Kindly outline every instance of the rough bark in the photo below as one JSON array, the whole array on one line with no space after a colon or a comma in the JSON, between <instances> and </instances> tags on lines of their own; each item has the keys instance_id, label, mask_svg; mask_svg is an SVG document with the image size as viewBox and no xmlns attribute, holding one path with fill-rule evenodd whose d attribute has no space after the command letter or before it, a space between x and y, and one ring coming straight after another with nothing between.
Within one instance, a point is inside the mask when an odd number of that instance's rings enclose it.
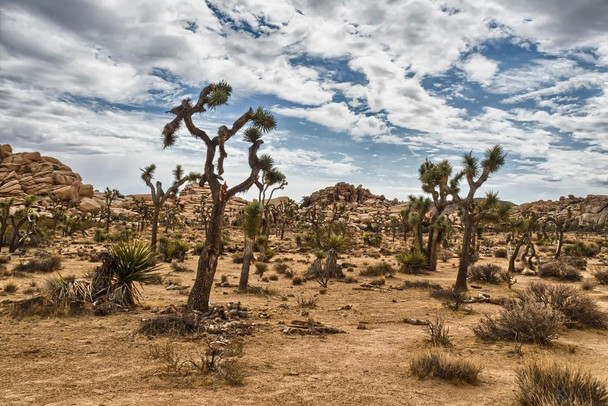
<instances>
[{"instance_id":1,"label":"rough bark","mask_svg":"<svg viewBox=\"0 0 608 406\"><path fill-rule=\"evenodd\" d=\"M244 292L247 288L250 269L250 266L254 256L253 253L253 241L247 237L245 244L245 249L243 258L243 262L241 272L239 283L239 290Z\"/></svg>"}]
</instances>

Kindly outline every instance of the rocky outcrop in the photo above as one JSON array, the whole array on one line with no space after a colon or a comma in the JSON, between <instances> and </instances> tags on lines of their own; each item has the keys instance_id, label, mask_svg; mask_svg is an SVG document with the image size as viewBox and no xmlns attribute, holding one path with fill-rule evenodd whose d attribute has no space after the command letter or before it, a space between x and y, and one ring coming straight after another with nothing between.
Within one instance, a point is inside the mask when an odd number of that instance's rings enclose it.
<instances>
[{"instance_id":1,"label":"rocky outcrop","mask_svg":"<svg viewBox=\"0 0 608 406\"><path fill-rule=\"evenodd\" d=\"M43 156L38 152L28 152L14 153L10 144L0 145L0 198L11 197L23 197L27 195L42 197L53 195L62 201L78 203L85 197L89 198L93 197L93 185L82 184L82 178L69 167L57 159L52 157Z\"/></svg>"},{"instance_id":2,"label":"rocky outcrop","mask_svg":"<svg viewBox=\"0 0 608 406\"><path fill-rule=\"evenodd\" d=\"M605 227L608 223L608 195L589 195L584 198L570 195L566 197L562 196L559 200L555 201L551 200L541 200L522 204L514 208L515 212L531 211L541 216L551 216L561 219L565 219L569 218L583 227Z\"/></svg>"},{"instance_id":3,"label":"rocky outcrop","mask_svg":"<svg viewBox=\"0 0 608 406\"><path fill-rule=\"evenodd\" d=\"M348 203L361 203L371 199L375 199L386 200L384 196L374 196L369 190L364 188L360 185L356 187L354 185L343 182L341 182L334 185L315 192L307 199L307 204L331 204L335 202Z\"/></svg>"},{"instance_id":4,"label":"rocky outcrop","mask_svg":"<svg viewBox=\"0 0 608 406\"><path fill-rule=\"evenodd\" d=\"M602 227L608 225L608 195L589 195L581 202L580 209L581 213L579 217L579 224L582 226L600 226Z\"/></svg>"}]
</instances>

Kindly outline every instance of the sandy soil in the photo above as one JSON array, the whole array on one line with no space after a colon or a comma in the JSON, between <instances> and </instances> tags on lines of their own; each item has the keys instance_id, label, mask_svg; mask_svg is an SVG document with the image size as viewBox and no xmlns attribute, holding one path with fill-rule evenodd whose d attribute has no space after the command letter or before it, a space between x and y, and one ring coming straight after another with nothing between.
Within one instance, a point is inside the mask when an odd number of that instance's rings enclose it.
<instances>
[{"instance_id":1,"label":"sandy soil","mask_svg":"<svg viewBox=\"0 0 608 406\"><path fill-rule=\"evenodd\" d=\"M357 285L331 281L326 294L320 294L318 284L312 280L295 287L285 276L265 284L252 275L251 284L268 287L276 293L267 297L237 293L234 288L214 288L211 300L218 304L240 301L250 310L250 321L257 324L256 333L245 337L244 354L240 361L246 373L245 384L239 388L220 384L202 385L191 379L166 375L158 362L149 359L146 352L157 339L150 339L134 333L143 319L155 316L150 309L186 303L185 293L166 290L164 285L147 285L143 290L142 308L133 313L120 313L106 317L86 316L41 319L34 317L18 320L2 314L0 321L0 403L19 405L189 405L195 403L211 405L471 405L513 404L515 390L515 368L530 360L549 359L572 363L592 372L597 377L608 380L608 338L604 330L566 330L553 347L545 348L523 344L523 358L514 353L514 343L487 344L476 339L471 329L483 315L497 313L501 307L490 304L473 304L471 313L452 311L428 296L428 291L415 289L397 290L405 280L429 280L448 288L455 281L457 258L441 264L439 271L426 276L398 275L387 279L386 285L372 291L355 289L372 278L357 275L364 265L381 261L365 255L355 257L344 254L339 260L358 265L351 274L360 281ZM480 362L484 367L479 385L456 386L440 380L419 380L409 375L408 366L412 357L430 349L425 328L404 323L406 317L433 319L438 314L449 324L454 346L448 353ZM315 320L344 330L346 334L319 336L286 335L281 331L290 320L306 320L296 300L302 294L306 297L313 295L318 299L317 308L307 310ZM34 278L40 287L46 275L35 274L24 278L3 278L2 285L12 280L20 286L17 293L3 296L0 300L16 300L28 297L24 292ZM84 275L98 264L68 258L63 264L62 274ZM227 256L221 260L216 277L227 275L231 283L237 283L240 267ZM507 287L483 284L481 289L472 289L472 294L487 293L496 298L511 295ZM185 285L192 285L194 273L176 273L164 264L160 273ZM608 286L597 286L588 293L608 312ZM178 344L183 351L195 350L201 343L178 338ZM279 254L294 259L290 264L299 272L308 266L295 260L313 256ZM514 289L521 289L538 278L519 276ZM184 264L194 270L197 258L189 256ZM505 259L483 258L488 261L506 265ZM353 305L351 310L337 310L343 305ZM367 329L356 329L360 322L366 322ZM270 314L270 319L259 318L260 313Z\"/></svg>"}]
</instances>

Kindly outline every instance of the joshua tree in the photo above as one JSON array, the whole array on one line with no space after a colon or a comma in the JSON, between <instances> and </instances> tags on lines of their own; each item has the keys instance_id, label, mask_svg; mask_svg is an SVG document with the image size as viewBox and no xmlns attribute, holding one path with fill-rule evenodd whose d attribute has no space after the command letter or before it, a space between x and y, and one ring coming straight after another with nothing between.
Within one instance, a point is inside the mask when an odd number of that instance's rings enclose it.
<instances>
[{"instance_id":1,"label":"joshua tree","mask_svg":"<svg viewBox=\"0 0 608 406\"><path fill-rule=\"evenodd\" d=\"M104 192L105 205L104 210L105 208L105 219L106 221L105 226L105 230L107 234L109 231L109 227L111 219L111 204L117 197L121 197L120 192L116 189L112 190L107 186Z\"/></svg>"},{"instance_id":2,"label":"joshua tree","mask_svg":"<svg viewBox=\"0 0 608 406\"><path fill-rule=\"evenodd\" d=\"M207 235L208 225L212 207L208 204L207 200L209 196L208 194L202 194L199 205L193 209L196 215L197 213L204 228L205 237Z\"/></svg>"},{"instance_id":3,"label":"joshua tree","mask_svg":"<svg viewBox=\"0 0 608 406\"><path fill-rule=\"evenodd\" d=\"M10 253L15 252L35 230L37 215L31 211L36 200L35 196L28 195L23 202L23 207L11 214L11 208L15 203L15 198L10 198L0 201L0 250L5 243L6 233L7 232L9 219L12 232L8 238L7 244ZM26 225L24 233L20 230Z\"/></svg>"},{"instance_id":4,"label":"joshua tree","mask_svg":"<svg viewBox=\"0 0 608 406\"><path fill-rule=\"evenodd\" d=\"M481 163L480 169L478 159L469 152L463 156L463 163L464 169L454 177L450 183L449 191L454 201L459 205L461 212L461 218L464 228L463 233L464 233L457 280L453 289L457 292L461 292L468 291L467 283L468 267L471 262L471 245L479 221L485 216L484 211L479 209L489 209L497 203L496 195L488 196L484 208L474 200L475 193L484 184L491 174L495 172L504 164L505 156L501 147L497 145L486 151L485 156ZM459 197L459 183L464 176L470 189L465 197Z\"/></svg>"},{"instance_id":5,"label":"joshua tree","mask_svg":"<svg viewBox=\"0 0 608 406\"><path fill-rule=\"evenodd\" d=\"M239 290L244 291L247 289L250 265L253 258L253 246L256 237L259 233L262 220L262 216L264 209L260 202L251 202L246 208L244 212L243 230L245 237L245 247L242 268L239 283Z\"/></svg>"},{"instance_id":6,"label":"joshua tree","mask_svg":"<svg viewBox=\"0 0 608 406\"><path fill-rule=\"evenodd\" d=\"M422 197L417 197L409 195L409 204L403 211L402 216L407 219L408 225L412 228L414 239L414 246L419 252L424 253L423 234L423 229L422 224L426 213L430 210L432 203L430 199Z\"/></svg>"},{"instance_id":7,"label":"joshua tree","mask_svg":"<svg viewBox=\"0 0 608 406\"><path fill-rule=\"evenodd\" d=\"M452 171L452 167L447 160L441 162L436 164L427 160L419 167L419 178L422 183L422 188L424 192L431 194L433 205L430 221L431 226L429 230L428 242L426 252L430 270L436 270L437 266L438 254L440 240L439 239L441 227L435 227L437 221L451 202L447 200L450 195L450 188L448 184ZM445 224L442 221L441 225Z\"/></svg>"},{"instance_id":8,"label":"joshua tree","mask_svg":"<svg viewBox=\"0 0 608 406\"><path fill-rule=\"evenodd\" d=\"M263 168L257 153L263 143L262 135L276 127L276 121L271 113L261 108L255 111L250 109L234 121L230 128L224 125L219 128L216 136L212 138L193 123L192 116L226 104L232 92L231 86L225 80L215 84L210 84L201 91L197 102L193 104L188 98L169 112L177 116L163 128L164 148L174 145L177 139L177 131L183 121L190 133L205 144L206 152L204 171L200 183L202 187L206 182L210 187L213 204L205 246L199 258L196 278L188 299L188 308L205 312L209 310L209 299L219 255L224 214L228 200L238 193L248 190L258 178L259 173ZM229 188L222 176L224 172L224 162L228 155L224 145L249 122L253 124L244 131L244 139L251 144L248 154L248 162L250 169L250 175L240 183Z\"/></svg>"},{"instance_id":9,"label":"joshua tree","mask_svg":"<svg viewBox=\"0 0 608 406\"><path fill-rule=\"evenodd\" d=\"M297 204L292 199L288 199L283 201L277 206L273 206L273 216L277 219L279 231L278 232L280 239L283 240L286 228L294 222L296 215Z\"/></svg>"},{"instance_id":10,"label":"joshua tree","mask_svg":"<svg viewBox=\"0 0 608 406\"><path fill-rule=\"evenodd\" d=\"M259 175L259 179L256 179L255 184L258 189L258 199L261 203L264 209L263 214L263 233L267 238L270 232L271 212L268 204L272 197L275 191L283 189L288 183L284 174L279 169L274 166L274 160L267 154L263 154L259 157L262 168Z\"/></svg>"},{"instance_id":11,"label":"joshua tree","mask_svg":"<svg viewBox=\"0 0 608 406\"><path fill-rule=\"evenodd\" d=\"M201 176L200 174L192 173L185 175L181 165L177 165L173 171L174 179L172 186L168 188L166 192L163 189L162 182L158 181L157 180L154 186L152 182L156 168L156 164L152 164L141 169L142 173L141 178L150 189L153 205L151 237L151 242L150 244L153 250L156 250L158 229L158 225L160 210L163 205L168 199L176 196L179 189L185 182L199 180Z\"/></svg>"},{"instance_id":12,"label":"joshua tree","mask_svg":"<svg viewBox=\"0 0 608 406\"><path fill-rule=\"evenodd\" d=\"M8 222L10 215L11 208L15 202L15 198L9 198L0 200L0 252L5 242L5 236L8 226Z\"/></svg>"}]
</instances>

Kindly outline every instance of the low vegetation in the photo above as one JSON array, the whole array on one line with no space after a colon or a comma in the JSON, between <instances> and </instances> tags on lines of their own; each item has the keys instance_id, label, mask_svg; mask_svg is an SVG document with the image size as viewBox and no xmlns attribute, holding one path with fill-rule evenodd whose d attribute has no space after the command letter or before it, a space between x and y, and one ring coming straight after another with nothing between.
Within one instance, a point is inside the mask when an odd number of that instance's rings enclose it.
<instances>
[{"instance_id":1,"label":"low vegetation","mask_svg":"<svg viewBox=\"0 0 608 406\"><path fill-rule=\"evenodd\" d=\"M419 379L433 378L437 378L448 381L454 384L475 384L479 382L478 377L482 370L481 366L469 361L461 359L457 359L437 352L429 352L415 357L411 362L409 368L411 374Z\"/></svg>"}]
</instances>

